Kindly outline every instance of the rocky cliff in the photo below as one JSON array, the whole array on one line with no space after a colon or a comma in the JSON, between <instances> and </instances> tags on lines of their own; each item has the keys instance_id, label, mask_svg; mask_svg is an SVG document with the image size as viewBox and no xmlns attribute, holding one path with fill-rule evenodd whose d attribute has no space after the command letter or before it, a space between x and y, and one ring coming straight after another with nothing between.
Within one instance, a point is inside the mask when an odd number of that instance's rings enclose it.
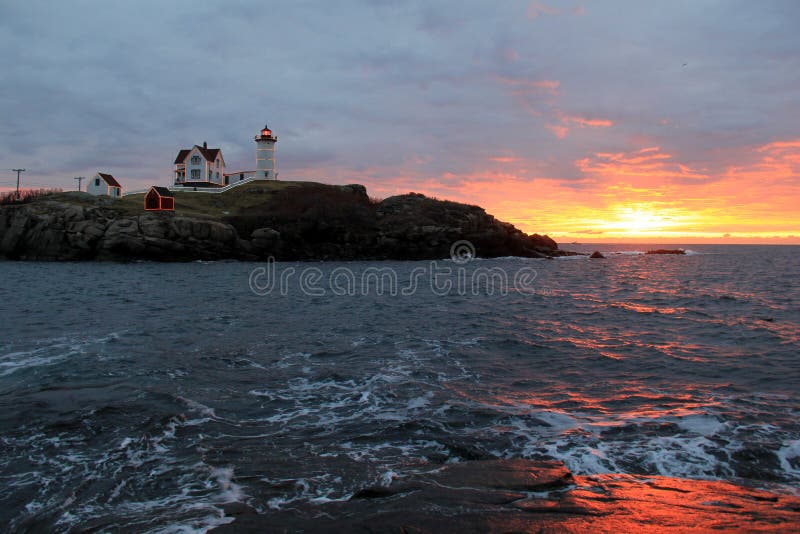
<instances>
[{"instance_id":1,"label":"rocky cliff","mask_svg":"<svg viewBox=\"0 0 800 534\"><path fill-rule=\"evenodd\" d=\"M251 183L219 195L203 193L176 193L176 212L144 212L140 195L114 200L77 193L57 194L28 203L0 207L0 255L7 259L30 260L130 260L141 259L167 261L230 259L257 260L272 256L279 260L430 259L449 257L451 244L460 240L468 240L480 257L512 256L541 257L564 254L548 236L527 235L510 224L497 220L480 207L433 199L414 193L391 197L379 202L370 200L363 185L334 186L312 183Z\"/></svg>"}]
</instances>

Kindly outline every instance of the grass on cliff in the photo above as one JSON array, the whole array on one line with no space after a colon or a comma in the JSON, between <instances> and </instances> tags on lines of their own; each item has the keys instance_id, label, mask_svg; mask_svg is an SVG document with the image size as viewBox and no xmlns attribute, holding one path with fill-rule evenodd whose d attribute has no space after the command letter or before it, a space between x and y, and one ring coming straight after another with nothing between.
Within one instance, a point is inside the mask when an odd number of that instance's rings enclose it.
<instances>
[{"instance_id":1,"label":"grass on cliff","mask_svg":"<svg viewBox=\"0 0 800 534\"><path fill-rule=\"evenodd\" d=\"M290 188L301 189L324 187L326 185L312 182L266 181L248 183L221 193L187 192L180 191L174 192L175 202L175 214L182 216L221 219L230 216L243 214L275 201L278 194ZM140 215L146 213L143 206L144 193L129 195L119 199L111 199L107 197L96 197L80 192L55 193L50 198L55 200L82 205L99 205L118 210L121 215Z\"/></svg>"},{"instance_id":2,"label":"grass on cliff","mask_svg":"<svg viewBox=\"0 0 800 534\"><path fill-rule=\"evenodd\" d=\"M15 190L0 193L0 206L6 205L23 204L31 202L41 198L45 198L62 192L62 189L58 188L41 188L37 189L21 189L18 194Z\"/></svg>"}]
</instances>

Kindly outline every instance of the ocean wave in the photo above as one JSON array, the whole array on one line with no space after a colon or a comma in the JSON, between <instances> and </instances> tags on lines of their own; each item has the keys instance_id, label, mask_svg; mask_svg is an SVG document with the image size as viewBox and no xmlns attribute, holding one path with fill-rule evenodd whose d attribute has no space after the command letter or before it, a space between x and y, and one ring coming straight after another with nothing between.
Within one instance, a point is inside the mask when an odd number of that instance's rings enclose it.
<instances>
[{"instance_id":1,"label":"ocean wave","mask_svg":"<svg viewBox=\"0 0 800 534\"><path fill-rule=\"evenodd\" d=\"M112 332L101 336L94 337L74 336L63 336L38 340L35 342L35 346L19 350L13 350L4 354L0 354L0 378L23 370L56 364L74 357L86 354L93 348L99 348L103 345L118 340L121 334L116 332ZM14 346L12 345L5 350Z\"/></svg>"}]
</instances>

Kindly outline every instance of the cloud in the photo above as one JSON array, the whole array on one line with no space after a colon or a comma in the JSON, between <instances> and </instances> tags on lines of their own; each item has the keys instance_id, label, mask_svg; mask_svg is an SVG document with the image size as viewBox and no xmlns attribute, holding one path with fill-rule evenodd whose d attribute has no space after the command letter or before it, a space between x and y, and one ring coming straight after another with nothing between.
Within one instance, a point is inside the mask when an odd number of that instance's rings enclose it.
<instances>
[{"instance_id":1,"label":"cloud","mask_svg":"<svg viewBox=\"0 0 800 534\"><path fill-rule=\"evenodd\" d=\"M795 151L800 149L800 140L792 140L788 141L778 141L774 142L761 146L756 149L757 152L765 152L776 153L790 151Z\"/></svg>"},{"instance_id":2,"label":"cloud","mask_svg":"<svg viewBox=\"0 0 800 534\"><path fill-rule=\"evenodd\" d=\"M515 103L529 114L535 117L540 117L550 113L559 94L560 86L560 81L556 80L533 80L525 78L515 78L499 76L495 78L504 86L508 88L508 93L512 96Z\"/></svg>"},{"instance_id":3,"label":"cloud","mask_svg":"<svg viewBox=\"0 0 800 534\"><path fill-rule=\"evenodd\" d=\"M569 128L567 126L556 124L546 124L545 127L552 132L555 137L559 139L565 139L569 132Z\"/></svg>"},{"instance_id":4,"label":"cloud","mask_svg":"<svg viewBox=\"0 0 800 534\"><path fill-rule=\"evenodd\" d=\"M639 187L656 186L670 182L695 182L709 179L709 175L674 160L674 156L661 151L661 147L646 147L635 151L612 152L599 152L576 161L575 165L585 174L609 178L620 181L626 181Z\"/></svg>"},{"instance_id":5,"label":"cloud","mask_svg":"<svg viewBox=\"0 0 800 534\"><path fill-rule=\"evenodd\" d=\"M800 175L800 139L791 139L793 140L777 141L756 147L753 152L759 157L742 165L733 164L726 169L725 176L729 178L743 179L757 183L771 183L796 184Z\"/></svg>"},{"instance_id":6,"label":"cloud","mask_svg":"<svg viewBox=\"0 0 800 534\"><path fill-rule=\"evenodd\" d=\"M548 6L536 1L535 1L528 5L527 14L528 19L535 19L542 15L555 15L559 14L559 9Z\"/></svg>"},{"instance_id":7,"label":"cloud","mask_svg":"<svg viewBox=\"0 0 800 534\"><path fill-rule=\"evenodd\" d=\"M587 128L608 128L614 125L613 121L606 119L589 118L578 116L567 115L556 108L553 112L554 118L560 122L557 124L546 124L546 127L559 139L564 139L570 131L570 127Z\"/></svg>"},{"instance_id":8,"label":"cloud","mask_svg":"<svg viewBox=\"0 0 800 534\"><path fill-rule=\"evenodd\" d=\"M518 79L503 77L498 77L498 80L503 84L512 88L510 94L519 95L529 95L533 94L538 95L542 94L557 95L559 91L560 82L556 80L540 80Z\"/></svg>"},{"instance_id":9,"label":"cloud","mask_svg":"<svg viewBox=\"0 0 800 534\"><path fill-rule=\"evenodd\" d=\"M576 116L563 116L562 121L569 124L573 124L579 127L606 128L613 126L613 121L606 119L595 119Z\"/></svg>"}]
</instances>

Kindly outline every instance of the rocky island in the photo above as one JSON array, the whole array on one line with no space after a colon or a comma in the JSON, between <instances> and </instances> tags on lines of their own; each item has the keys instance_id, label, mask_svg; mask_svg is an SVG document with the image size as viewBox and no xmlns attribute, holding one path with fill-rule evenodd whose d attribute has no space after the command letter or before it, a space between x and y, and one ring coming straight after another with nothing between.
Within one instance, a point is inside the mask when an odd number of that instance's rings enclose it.
<instances>
[{"instance_id":1,"label":"rocky island","mask_svg":"<svg viewBox=\"0 0 800 534\"><path fill-rule=\"evenodd\" d=\"M526 234L512 225L496 219L480 207L436 199L413 193L390 197L379 201L369 198L363 185L328 185L310 182L250 182L220 194L187 191L175 193L175 211L161 212L144 211L142 194L128 195L121 199L94 196L79 192L56 193L25 203L0 206L0 257L13 260L77 261L88 260L134 260L179 261L232 259L243 260L261 260L270 257L280 260L405 260L440 259L449 257L451 244L459 240L471 241L479 257L517 256L526 257L549 257L570 254L559 249L555 241L546 236Z\"/></svg>"},{"instance_id":2,"label":"rocky island","mask_svg":"<svg viewBox=\"0 0 800 534\"><path fill-rule=\"evenodd\" d=\"M657 249L655 250L649 250L644 253L647 255L685 255L686 251L682 249Z\"/></svg>"}]
</instances>

